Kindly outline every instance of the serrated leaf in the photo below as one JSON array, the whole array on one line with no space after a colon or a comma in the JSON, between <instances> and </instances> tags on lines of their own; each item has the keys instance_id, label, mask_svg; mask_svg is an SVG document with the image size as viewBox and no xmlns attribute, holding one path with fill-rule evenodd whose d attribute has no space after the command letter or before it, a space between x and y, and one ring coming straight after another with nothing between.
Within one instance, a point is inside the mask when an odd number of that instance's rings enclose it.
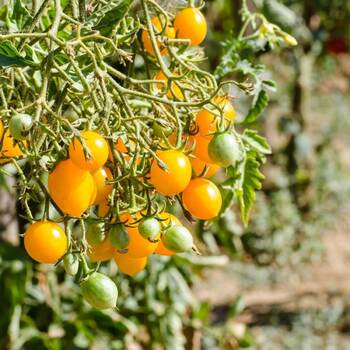
<instances>
[{"instance_id":1,"label":"serrated leaf","mask_svg":"<svg viewBox=\"0 0 350 350\"><path fill-rule=\"evenodd\" d=\"M127 13L132 2L132 0L114 0L116 1L111 1L105 6L96 13L96 15L92 15L89 19L87 23L91 25L95 30L99 30L103 35L108 35L119 22Z\"/></svg>"},{"instance_id":2,"label":"serrated leaf","mask_svg":"<svg viewBox=\"0 0 350 350\"><path fill-rule=\"evenodd\" d=\"M267 93L265 90L261 90L258 95L254 104L249 111L246 117L243 121L242 123L245 124L249 124L255 122L267 106L269 101L269 98Z\"/></svg>"},{"instance_id":3,"label":"serrated leaf","mask_svg":"<svg viewBox=\"0 0 350 350\"><path fill-rule=\"evenodd\" d=\"M244 142L251 148L261 153L266 154L271 154L271 150L270 146L267 141L263 136L259 135L257 131L249 129L246 129L243 134L242 137L243 142Z\"/></svg>"},{"instance_id":4,"label":"serrated leaf","mask_svg":"<svg viewBox=\"0 0 350 350\"><path fill-rule=\"evenodd\" d=\"M256 198L255 191L261 189L264 176L259 169L261 164L255 159L253 151L247 154L246 159L242 164L240 168L240 174L241 178L238 185L235 189L235 194L240 206L242 220L245 225L247 225L249 217L249 213L254 203Z\"/></svg>"},{"instance_id":5,"label":"serrated leaf","mask_svg":"<svg viewBox=\"0 0 350 350\"><path fill-rule=\"evenodd\" d=\"M22 57L13 44L9 41L6 41L1 44L0 45L0 66L27 66L33 64L33 61L32 61L27 58Z\"/></svg>"}]
</instances>

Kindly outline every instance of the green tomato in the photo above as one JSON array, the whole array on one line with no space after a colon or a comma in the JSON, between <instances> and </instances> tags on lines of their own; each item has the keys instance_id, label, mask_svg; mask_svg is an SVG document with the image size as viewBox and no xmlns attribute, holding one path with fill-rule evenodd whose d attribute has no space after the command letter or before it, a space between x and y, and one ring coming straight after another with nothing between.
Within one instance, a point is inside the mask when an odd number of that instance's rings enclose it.
<instances>
[{"instance_id":1,"label":"green tomato","mask_svg":"<svg viewBox=\"0 0 350 350\"><path fill-rule=\"evenodd\" d=\"M104 242L106 238L105 225L104 223L98 222L99 223L94 223L88 224L86 235L86 238L88 242L91 246L95 246L99 245Z\"/></svg>"},{"instance_id":2,"label":"green tomato","mask_svg":"<svg viewBox=\"0 0 350 350\"><path fill-rule=\"evenodd\" d=\"M191 250L193 246L193 238L191 234L188 229L183 226L179 225L175 225L170 227L165 231L162 239L164 246L168 249L177 253L185 252Z\"/></svg>"},{"instance_id":3,"label":"green tomato","mask_svg":"<svg viewBox=\"0 0 350 350\"><path fill-rule=\"evenodd\" d=\"M63 117L67 119L68 119L69 122L73 122L77 120L79 118L79 114L71 107L68 107L63 114Z\"/></svg>"},{"instance_id":4,"label":"green tomato","mask_svg":"<svg viewBox=\"0 0 350 350\"><path fill-rule=\"evenodd\" d=\"M77 274L79 267L79 261L76 255L70 253L65 256L63 260L65 272L69 275L74 276Z\"/></svg>"},{"instance_id":5,"label":"green tomato","mask_svg":"<svg viewBox=\"0 0 350 350\"><path fill-rule=\"evenodd\" d=\"M138 228L138 230L142 237L149 240L154 241L158 237L161 232L161 225L159 221L157 219L153 218L145 218L139 223Z\"/></svg>"},{"instance_id":6,"label":"green tomato","mask_svg":"<svg viewBox=\"0 0 350 350\"><path fill-rule=\"evenodd\" d=\"M109 232L109 238L113 246L114 247L119 250L123 250L127 248L130 242L130 238L128 233L125 228L124 225L120 224L113 224Z\"/></svg>"},{"instance_id":7,"label":"green tomato","mask_svg":"<svg viewBox=\"0 0 350 350\"><path fill-rule=\"evenodd\" d=\"M102 274L97 272L93 272L84 280L80 284L82 294L86 301L92 306L100 310L112 308L116 307L118 295L118 290L116 284L108 277Z\"/></svg>"},{"instance_id":8,"label":"green tomato","mask_svg":"<svg viewBox=\"0 0 350 350\"><path fill-rule=\"evenodd\" d=\"M10 119L9 124L9 129L11 134L14 139L18 140L22 140L26 138L33 124L33 121L31 116L26 114L16 114Z\"/></svg>"},{"instance_id":9,"label":"green tomato","mask_svg":"<svg viewBox=\"0 0 350 350\"><path fill-rule=\"evenodd\" d=\"M173 129L172 128L168 126L164 126L159 123L155 121L154 121L152 126L153 130L155 136L160 137L169 136L173 131Z\"/></svg>"},{"instance_id":10,"label":"green tomato","mask_svg":"<svg viewBox=\"0 0 350 350\"><path fill-rule=\"evenodd\" d=\"M225 133L221 133L214 135L208 146L208 152L210 159L219 165L223 167L227 167L231 165L233 166L239 161L240 157L240 152L239 145L234 135L226 132Z\"/></svg>"}]
</instances>

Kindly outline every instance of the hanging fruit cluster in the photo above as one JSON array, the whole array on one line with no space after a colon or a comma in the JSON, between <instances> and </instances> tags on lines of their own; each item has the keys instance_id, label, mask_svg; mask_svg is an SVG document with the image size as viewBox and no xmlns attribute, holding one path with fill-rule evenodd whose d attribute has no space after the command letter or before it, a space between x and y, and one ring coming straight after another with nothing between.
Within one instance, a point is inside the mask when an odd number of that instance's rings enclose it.
<instances>
[{"instance_id":1,"label":"hanging fruit cluster","mask_svg":"<svg viewBox=\"0 0 350 350\"><path fill-rule=\"evenodd\" d=\"M116 306L118 291L113 280L97 271L99 263L113 259L122 273L133 276L144 269L151 254L170 255L197 250L191 233L180 220L166 210L175 203L179 202L187 219L211 220L220 215L231 203L234 193L240 204L244 221L254 199L254 191L259 188L262 178L259 167L269 149L255 146L267 142L253 131L241 135L234 128L236 113L225 87L234 84L249 92L252 86L235 82L217 82L213 75L200 68L205 53L200 45L206 37L207 23L200 9L191 2L173 16L152 0L141 0L142 9L130 0L105 2L93 1L89 4L65 1L65 6L59 1L44 1L40 8L29 9L21 3L21 17L7 34L0 34L1 85L0 90L0 164L12 163L18 174L18 195L30 224L24 234L25 250L38 263L56 264L62 261L68 274L75 275L79 272L82 295L94 307L103 309ZM221 168L226 177L219 186L209 179ZM264 19L249 16L245 28L255 20L264 26Z\"/></svg>"}]
</instances>

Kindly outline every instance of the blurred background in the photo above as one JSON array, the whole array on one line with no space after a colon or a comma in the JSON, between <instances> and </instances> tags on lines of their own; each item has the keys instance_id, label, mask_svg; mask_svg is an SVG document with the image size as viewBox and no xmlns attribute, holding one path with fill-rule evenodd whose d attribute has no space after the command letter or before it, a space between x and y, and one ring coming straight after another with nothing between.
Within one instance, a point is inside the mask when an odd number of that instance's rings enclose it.
<instances>
[{"instance_id":1,"label":"blurred background","mask_svg":"<svg viewBox=\"0 0 350 350\"><path fill-rule=\"evenodd\" d=\"M277 90L269 93L271 103L254 127L266 136L274 151L262 170L266 177L263 188L259 193L248 228L243 227L236 207L210 229L200 226L193 228L198 234L202 256L153 257L146 271L132 279L117 275L120 291L119 310L102 313L85 307L73 278L65 276L63 269L36 265L24 253L18 232L22 232L21 208L16 204L12 179L0 173L0 349L65 349L131 349L204 349L321 350L350 349L350 249L348 230L350 223L348 199L350 192L350 2L346 0L257 0L247 2L251 9L260 11L272 22L297 38L299 45L294 49L272 50L268 47L256 54L256 61L266 66L268 78L277 82ZM206 45L208 69L230 66L230 46L240 27L239 0L208 0L204 9L210 28ZM233 102L240 116L246 109L245 97L237 90L232 90ZM102 269L117 273L115 265L105 265ZM173 2L165 2L171 11Z\"/></svg>"}]
</instances>

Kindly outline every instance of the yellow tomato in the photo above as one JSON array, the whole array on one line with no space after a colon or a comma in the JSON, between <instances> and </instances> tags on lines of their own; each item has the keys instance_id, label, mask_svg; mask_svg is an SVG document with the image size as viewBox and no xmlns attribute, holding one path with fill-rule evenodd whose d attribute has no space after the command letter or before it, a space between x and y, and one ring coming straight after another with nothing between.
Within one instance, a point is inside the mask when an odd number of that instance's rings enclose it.
<instances>
[{"instance_id":1,"label":"yellow tomato","mask_svg":"<svg viewBox=\"0 0 350 350\"><path fill-rule=\"evenodd\" d=\"M158 151L157 155L162 162L166 165L167 169L163 170L155 160L152 164L150 175L150 181L157 191L162 194L168 196L177 194L183 191L187 186L191 178L192 173L191 164L187 156L181 152L176 150L167 150L165 151Z\"/></svg>"},{"instance_id":2,"label":"yellow tomato","mask_svg":"<svg viewBox=\"0 0 350 350\"><path fill-rule=\"evenodd\" d=\"M95 199L94 204L101 204L105 202L108 198L109 194L112 192L113 188L112 184L107 184L106 181L114 179L110 170L111 169L106 168L101 168L92 173L93 179L94 179L97 191L97 194Z\"/></svg>"},{"instance_id":3,"label":"yellow tomato","mask_svg":"<svg viewBox=\"0 0 350 350\"><path fill-rule=\"evenodd\" d=\"M155 84L157 89L166 92L168 97L173 98L174 96L179 100L183 100L184 98L183 94L181 90L174 80L171 84L171 88L167 88L168 80L167 78L162 71L160 71L155 75L154 80L158 80L163 81L166 83L164 84L159 83Z\"/></svg>"},{"instance_id":4,"label":"yellow tomato","mask_svg":"<svg viewBox=\"0 0 350 350\"><path fill-rule=\"evenodd\" d=\"M158 17L154 17L151 21L157 38L157 45L160 51L161 55L166 55L168 51L164 44L159 40L159 36L158 34L162 29L162 23ZM145 49L150 55L154 55L154 51L150 37L150 36L147 29L146 29L142 31L141 39ZM167 37L167 38L171 39L175 38L175 32L174 28L168 25L162 35Z\"/></svg>"},{"instance_id":5,"label":"yellow tomato","mask_svg":"<svg viewBox=\"0 0 350 350\"><path fill-rule=\"evenodd\" d=\"M196 120L197 127L198 125L199 134L204 137L211 137L210 134L217 132L217 123L220 122L220 117L216 117L213 113L203 108L197 115ZM222 110L223 116L225 119L225 126L229 125L229 122L233 123L235 119L236 113L234 108L230 102L226 97L221 96L215 98L214 101Z\"/></svg>"},{"instance_id":6,"label":"yellow tomato","mask_svg":"<svg viewBox=\"0 0 350 350\"><path fill-rule=\"evenodd\" d=\"M58 206L63 212L72 216L80 217L94 201L96 196L96 186L93 178L90 172L86 171L75 166L71 160L65 160L60 162L49 176L48 181L48 186L49 192L52 198Z\"/></svg>"},{"instance_id":7,"label":"yellow tomato","mask_svg":"<svg viewBox=\"0 0 350 350\"><path fill-rule=\"evenodd\" d=\"M90 251L88 254L92 262L100 262L107 261L112 259L116 253L116 249L112 246L112 244L108 238L107 237L104 242L99 245L96 246L92 246Z\"/></svg>"},{"instance_id":8,"label":"yellow tomato","mask_svg":"<svg viewBox=\"0 0 350 350\"><path fill-rule=\"evenodd\" d=\"M108 158L109 151L109 147L107 142L102 136L95 132L91 131L86 131L80 134L82 138L89 153L89 157L85 157L84 150L82 143L76 138L73 140L69 146L69 154L70 158L75 165L80 168L85 170L94 171L104 166Z\"/></svg>"},{"instance_id":9,"label":"yellow tomato","mask_svg":"<svg viewBox=\"0 0 350 350\"><path fill-rule=\"evenodd\" d=\"M121 272L130 276L134 276L140 272L146 267L148 259L148 257L136 258L132 258L127 255L129 254L121 254L117 253L114 257L114 259L118 267Z\"/></svg>"},{"instance_id":10,"label":"yellow tomato","mask_svg":"<svg viewBox=\"0 0 350 350\"><path fill-rule=\"evenodd\" d=\"M194 46L198 45L203 42L206 36L207 30L207 25L206 20L204 16L199 9L190 7L188 7L178 12L175 18L174 25L176 32L178 38L185 39L190 39L191 45Z\"/></svg>"}]
</instances>

